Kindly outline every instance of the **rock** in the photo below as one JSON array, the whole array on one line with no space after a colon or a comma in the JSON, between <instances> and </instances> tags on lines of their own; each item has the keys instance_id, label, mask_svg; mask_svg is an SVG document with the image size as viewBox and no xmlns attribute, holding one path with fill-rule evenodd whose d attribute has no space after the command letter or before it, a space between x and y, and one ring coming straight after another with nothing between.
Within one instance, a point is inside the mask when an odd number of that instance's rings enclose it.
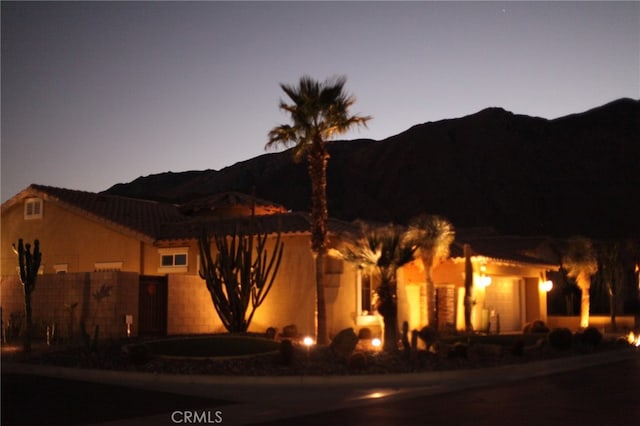
<instances>
[{"instance_id":1,"label":"rock","mask_svg":"<svg viewBox=\"0 0 640 426\"><path fill-rule=\"evenodd\" d=\"M348 359L355 349L358 341L358 337L352 327L346 329L342 330L336 335L332 341L330 346L334 355L340 358Z\"/></svg>"},{"instance_id":2,"label":"rock","mask_svg":"<svg viewBox=\"0 0 640 426\"><path fill-rule=\"evenodd\" d=\"M298 336L298 332L297 327L295 324L292 324L284 326L282 336L288 338L295 338Z\"/></svg>"}]
</instances>

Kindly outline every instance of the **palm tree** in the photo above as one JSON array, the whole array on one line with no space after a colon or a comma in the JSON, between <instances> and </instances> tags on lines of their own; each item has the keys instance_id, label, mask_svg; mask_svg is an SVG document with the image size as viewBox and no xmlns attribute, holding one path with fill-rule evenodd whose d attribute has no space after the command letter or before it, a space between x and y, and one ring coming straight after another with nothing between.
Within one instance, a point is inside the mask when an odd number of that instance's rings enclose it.
<instances>
[{"instance_id":1,"label":"palm tree","mask_svg":"<svg viewBox=\"0 0 640 426\"><path fill-rule=\"evenodd\" d=\"M426 276L426 294L421 294L421 299L426 302L426 318L428 325L437 328L436 293L432 275L433 270L437 263L446 259L449 255L450 246L453 242L455 238L455 231L453 225L446 219L437 215L421 214L410 221L409 227L406 236L409 242L419 248Z\"/></svg>"},{"instance_id":2,"label":"palm tree","mask_svg":"<svg viewBox=\"0 0 640 426\"><path fill-rule=\"evenodd\" d=\"M328 215L326 190L327 182L326 174L329 157L327 142L336 135L343 134L355 126L365 125L371 117L367 116L350 115L349 109L355 102L355 98L345 92L346 77L339 77L327 80L323 83L317 81L308 76L303 76L296 86L281 84L281 87L292 103L281 101L279 107L290 115L292 124L279 125L270 131L266 148L282 145L286 147L293 146L294 159L298 161L306 156L311 184L311 247L315 258L316 274L317 312L317 343L322 344L328 343L324 289L324 261L327 251L327 223Z\"/></svg>"},{"instance_id":3,"label":"palm tree","mask_svg":"<svg viewBox=\"0 0 640 426\"><path fill-rule=\"evenodd\" d=\"M377 310L382 315L384 324L384 351L389 352L397 351L398 331L397 308L397 269L413 260L415 249L412 245L407 244L402 232L399 228L392 225L384 227L370 228L361 223L362 238L352 242L351 247L345 247L339 252L343 259L356 264L360 267L371 271L379 276L380 284L376 290L378 297Z\"/></svg>"},{"instance_id":4,"label":"palm tree","mask_svg":"<svg viewBox=\"0 0 640 426\"><path fill-rule=\"evenodd\" d=\"M624 279L623 248L620 241L610 240L602 243L598 251L599 255L599 267L601 279L606 287L608 295L610 316L612 330L617 332L616 315L616 309L617 297L623 284Z\"/></svg>"},{"instance_id":5,"label":"palm tree","mask_svg":"<svg viewBox=\"0 0 640 426\"><path fill-rule=\"evenodd\" d=\"M566 270L568 276L576 279L576 282L581 291L581 306L580 327L584 328L588 327L589 323L590 298L589 294L591 282L591 276L598 271L598 264L596 254L592 242L588 238L582 237L572 237L568 242L568 246L565 254L562 260L562 265Z\"/></svg>"}]
</instances>

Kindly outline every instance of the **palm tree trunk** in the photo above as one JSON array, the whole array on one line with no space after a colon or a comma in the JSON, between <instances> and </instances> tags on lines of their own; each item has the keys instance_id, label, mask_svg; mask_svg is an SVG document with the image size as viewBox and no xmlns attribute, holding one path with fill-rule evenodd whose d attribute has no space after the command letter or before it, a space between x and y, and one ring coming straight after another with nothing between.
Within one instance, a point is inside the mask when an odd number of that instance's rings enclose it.
<instances>
[{"instance_id":1,"label":"palm tree trunk","mask_svg":"<svg viewBox=\"0 0 640 426\"><path fill-rule=\"evenodd\" d=\"M397 351L398 333L397 305L396 290L396 283L383 277L378 292L379 299L378 312L382 315L384 324L384 339L383 350L388 353L393 353Z\"/></svg>"},{"instance_id":2,"label":"palm tree trunk","mask_svg":"<svg viewBox=\"0 0 640 426\"><path fill-rule=\"evenodd\" d=\"M589 326L590 297L589 290L590 292L590 280L589 276L585 276L584 274L580 274L577 278L578 285L581 290L581 302L580 325L581 328L585 328Z\"/></svg>"},{"instance_id":3,"label":"palm tree trunk","mask_svg":"<svg viewBox=\"0 0 640 426\"><path fill-rule=\"evenodd\" d=\"M323 345L328 343L327 321L326 314L326 304L324 290L324 263L325 255L320 253L316 254L316 311L317 335L316 340L318 344Z\"/></svg>"},{"instance_id":4,"label":"palm tree trunk","mask_svg":"<svg viewBox=\"0 0 640 426\"><path fill-rule=\"evenodd\" d=\"M473 327L471 319L473 304L472 294L473 276L473 269L471 261L471 246L468 244L464 244L465 268L465 273L464 286L465 284L464 303L465 331L469 332L473 331Z\"/></svg>"},{"instance_id":5,"label":"palm tree trunk","mask_svg":"<svg viewBox=\"0 0 640 426\"><path fill-rule=\"evenodd\" d=\"M616 316L616 294L613 288L613 286L610 282L609 287L609 295L610 315L612 331L617 331Z\"/></svg>"},{"instance_id":6,"label":"palm tree trunk","mask_svg":"<svg viewBox=\"0 0 640 426\"><path fill-rule=\"evenodd\" d=\"M324 277L325 273L324 266L327 249L327 226L328 214L326 188L327 184L326 174L329 156L325 145L319 135L314 138L308 157L308 169L312 188L311 207L311 246L316 258L316 299L317 343L323 345L328 343L326 308L324 290Z\"/></svg>"}]
</instances>

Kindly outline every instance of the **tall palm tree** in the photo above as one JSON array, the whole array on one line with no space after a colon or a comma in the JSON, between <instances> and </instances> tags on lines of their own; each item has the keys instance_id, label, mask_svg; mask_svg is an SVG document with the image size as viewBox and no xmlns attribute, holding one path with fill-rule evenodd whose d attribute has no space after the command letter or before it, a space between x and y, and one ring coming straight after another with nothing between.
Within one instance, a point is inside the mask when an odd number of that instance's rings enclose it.
<instances>
[{"instance_id":1,"label":"tall palm tree","mask_svg":"<svg viewBox=\"0 0 640 426\"><path fill-rule=\"evenodd\" d=\"M384 351L389 352L397 351L398 331L397 308L397 269L413 260L415 249L412 245L407 244L402 232L399 228L392 225L374 228L361 224L362 237L340 251L342 258L372 272L380 278L380 284L376 291L378 296L377 309L383 318L384 326Z\"/></svg>"},{"instance_id":2,"label":"tall palm tree","mask_svg":"<svg viewBox=\"0 0 640 426\"><path fill-rule=\"evenodd\" d=\"M450 252L450 246L453 242L455 238L455 231L453 225L446 219L437 215L421 214L410 221L409 228L406 235L407 240L419 249L425 272L426 278L426 285L425 292L420 296L426 307L426 320L430 326L437 328L436 293L432 275L433 270L437 263L447 258Z\"/></svg>"},{"instance_id":3,"label":"tall palm tree","mask_svg":"<svg viewBox=\"0 0 640 426\"><path fill-rule=\"evenodd\" d=\"M279 85L291 102L280 101L279 108L290 115L291 123L277 126L269 132L266 148L281 146L293 146L294 160L299 161L306 156L311 184L311 247L315 257L317 305L317 343L322 344L328 343L324 289L324 264L327 251L327 223L328 215L326 190L327 182L326 174L329 157L327 141L337 135L345 133L355 126L365 125L371 117L367 116L351 115L349 109L355 102L355 98L345 92L346 77L337 77L320 83L308 76L303 76L297 85Z\"/></svg>"},{"instance_id":4,"label":"tall palm tree","mask_svg":"<svg viewBox=\"0 0 640 426\"><path fill-rule=\"evenodd\" d=\"M571 237L568 242L568 246L565 254L562 260L562 265L566 270L568 276L576 279L576 283L581 291L581 306L580 327L585 328L589 325L590 296L589 294L591 282L591 276L595 274L598 270L598 264L595 250L590 239L583 237Z\"/></svg>"}]
</instances>

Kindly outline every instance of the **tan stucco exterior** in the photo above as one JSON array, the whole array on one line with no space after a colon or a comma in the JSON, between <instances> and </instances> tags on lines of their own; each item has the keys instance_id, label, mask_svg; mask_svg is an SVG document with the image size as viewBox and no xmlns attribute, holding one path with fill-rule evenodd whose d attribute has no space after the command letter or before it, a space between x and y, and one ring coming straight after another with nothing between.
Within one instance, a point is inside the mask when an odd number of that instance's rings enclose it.
<instances>
[{"instance_id":1,"label":"tan stucco exterior","mask_svg":"<svg viewBox=\"0 0 640 426\"><path fill-rule=\"evenodd\" d=\"M19 237L30 244L36 239L40 240L43 256L42 263L43 273L55 273L54 265L63 264L68 265L68 272L93 272L97 262L122 262L122 271L140 272L140 256L142 243L140 238L117 227L72 210L54 202L49 202L44 198L42 219L24 219L24 204L18 201L2 211L1 262L1 275L11 274L17 266L15 254L12 249L12 244L17 244Z\"/></svg>"},{"instance_id":2,"label":"tan stucco exterior","mask_svg":"<svg viewBox=\"0 0 640 426\"><path fill-rule=\"evenodd\" d=\"M34 294L34 318L45 323L67 324L69 315L63 306L79 301L77 320L100 316L104 333L120 337L124 331L124 315L133 315L132 333L137 335L139 276L167 276L166 334L220 333L225 330L214 309L204 281L198 276L199 252L196 238L158 239L55 199L46 193L30 187L2 206L1 266L0 297L5 322L10 313L22 309L22 292L17 276L17 258L10 246L21 238L28 242L39 239L43 255L41 271L43 275ZM263 332L271 326L281 331L286 325L295 324L301 335L313 335L315 328L316 293L314 267L308 232L291 232L283 234L284 254L276 280L270 293L253 318L249 331ZM380 317L376 315L363 315L359 306L359 272L355 266L339 259L329 259L326 265L325 292L329 335L334 335L342 329L351 327L358 331L365 326L376 335L382 335ZM475 282L481 274L515 283L516 295L521 301L514 324L546 318L546 296L538 286L545 265L530 265L477 256L473 258ZM398 324L407 321L412 330L425 326L425 274L420 260L415 260L398 271ZM437 288L450 306L452 327L463 329L461 301L464 284L464 259L447 259L435 267L432 275ZM475 285L474 329L482 329L486 320L485 290ZM176 251L187 254L187 265L166 268L161 265L161 254ZM34 197L42 199L42 216L35 219L25 219L24 201ZM114 287L112 295L101 302L98 315L91 296L105 282ZM335 248L340 241L334 234L332 243ZM268 246L272 247L276 235L271 235ZM113 268L112 273L99 271ZM62 266L65 274L57 274Z\"/></svg>"}]
</instances>

